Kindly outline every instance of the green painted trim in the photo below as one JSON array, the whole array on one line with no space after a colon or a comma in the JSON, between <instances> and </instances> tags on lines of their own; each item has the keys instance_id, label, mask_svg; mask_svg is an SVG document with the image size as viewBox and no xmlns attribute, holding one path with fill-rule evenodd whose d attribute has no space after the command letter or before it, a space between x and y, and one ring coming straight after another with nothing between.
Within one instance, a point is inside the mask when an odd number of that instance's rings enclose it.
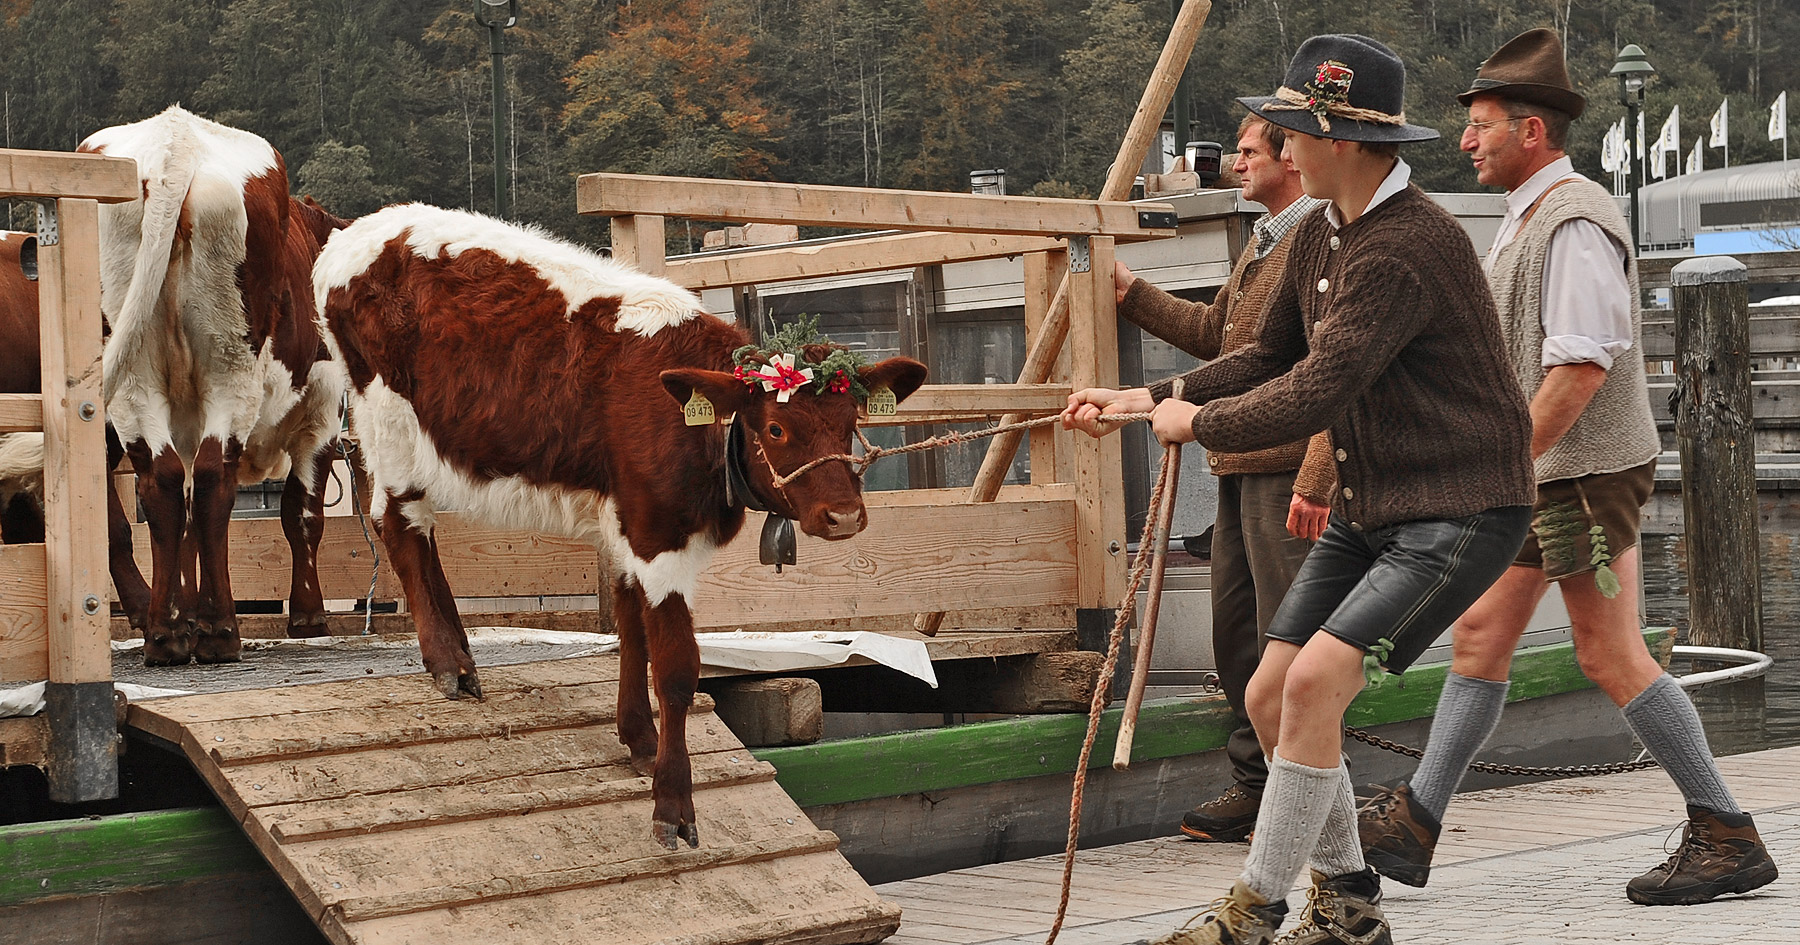
<instances>
[{"instance_id":1,"label":"green painted trim","mask_svg":"<svg viewBox=\"0 0 1800 945\"><path fill-rule=\"evenodd\" d=\"M196 808L56 821L0 827L0 908L51 898L98 894L177 883L233 872L263 872L270 867L222 808Z\"/></svg>"},{"instance_id":2,"label":"green painted trim","mask_svg":"<svg viewBox=\"0 0 1800 945\"><path fill-rule=\"evenodd\" d=\"M1074 771L1087 724L1085 714L1033 716L755 751L754 756L777 767L777 781L800 806L809 807L907 795ZM1145 702L1141 710L1132 755L1134 763L1222 749L1234 723L1222 698L1168 699ZM1346 712L1346 724L1364 727L1428 717L1434 713L1448 664L1421 666L1364 691ZM1509 702L1592 688L1574 661L1571 643L1521 649L1514 658ZM1109 766L1121 710L1113 709L1104 714L1089 767ZM1658 629L1644 633L1653 650L1662 645L1670 630Z\"/></svg>"}]
</instances>

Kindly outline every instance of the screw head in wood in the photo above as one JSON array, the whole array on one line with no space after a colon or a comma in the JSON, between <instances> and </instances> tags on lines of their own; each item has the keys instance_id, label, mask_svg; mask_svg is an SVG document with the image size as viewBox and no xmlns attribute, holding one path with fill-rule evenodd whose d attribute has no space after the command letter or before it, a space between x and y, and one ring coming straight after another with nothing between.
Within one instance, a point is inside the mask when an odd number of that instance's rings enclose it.
<instances>
[{"instance_id":1,"label":"screw head in wood","mask_svg":"<svg viewBox=\"0 0 1800 945\"><path fill-rule=\"evenodd\" d=\"M78 408L78 416L84 421L90 421L94 419L98 412L97 406L92 401L83 401Z\"/></svg>"},{"instance_id":2,"label":"screw head in wood","mask_svg":"<svg viewBox=\"0 0 1800 945\"><path fill-rule=\"evenodd\" d=\"M97 595L90 595L85 596L83 603L83 609L86 614L91 615L98 614L100 607L100 601Z\"/></svg>"}]
</instances>

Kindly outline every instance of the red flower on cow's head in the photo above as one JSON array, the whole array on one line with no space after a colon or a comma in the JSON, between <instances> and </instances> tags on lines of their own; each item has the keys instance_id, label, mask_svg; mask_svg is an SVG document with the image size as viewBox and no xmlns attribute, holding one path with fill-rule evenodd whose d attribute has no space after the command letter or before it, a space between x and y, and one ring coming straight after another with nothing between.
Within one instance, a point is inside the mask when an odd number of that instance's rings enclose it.
<instances>
[{"instance_id":1,"label":"red flower on cow's head","mask_svg":"<svg viewBox=\"0 0 1800 945\"><path fill-rule=\"evenodd\" d=\"M834 393L842 393L851 389L852 379L846 371L839 369L833 376L827 386L828 391Z\"/></svg>"}]
</instances>

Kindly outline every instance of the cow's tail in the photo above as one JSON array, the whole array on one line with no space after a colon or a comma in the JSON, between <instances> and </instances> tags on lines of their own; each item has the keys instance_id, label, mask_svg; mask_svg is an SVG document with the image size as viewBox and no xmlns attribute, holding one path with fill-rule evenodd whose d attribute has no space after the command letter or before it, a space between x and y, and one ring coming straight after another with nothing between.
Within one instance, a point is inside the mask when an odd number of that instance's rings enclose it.
<instances>
[{"instance_id":1,"label":"cow's tail","mask_svg":"<svg viewBox=\"0 0 1800 945\"><path fill-rule=\"evenodd\" d=\"M145 191L135 256L127 289L117 310L110 315L111 335L105 350L103 366L104 396L110 401L119 376L117 366L134 362L146 339L156 328L156 308L167 281L182 210L197 172L200 150L194 131L185 121L170 121L163 146L149 154L136 156Z\"/></svg>"}]
</instances>

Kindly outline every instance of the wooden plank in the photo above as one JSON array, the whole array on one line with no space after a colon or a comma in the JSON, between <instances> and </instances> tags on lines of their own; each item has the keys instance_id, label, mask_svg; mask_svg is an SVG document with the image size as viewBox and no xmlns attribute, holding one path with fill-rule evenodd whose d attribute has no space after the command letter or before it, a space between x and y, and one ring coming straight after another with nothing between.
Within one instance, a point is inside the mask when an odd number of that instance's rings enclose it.
<instances>
[{"instance_id":1,"label":"wooden plank","mask_svg":"<svg viewBox=\"0 0 1800 945\"><path fill-rule=\"evenodd\" d=\"M53 245L39 245L40 328L43 390L54 392L43 404L45 471L45 543L48 613L48 680L53 683L103 682L111 679L107 602L110 585L107 550L104 414L102 407L98 205L91 200L62 199L57 202L61 239ZM98 184L129 169L133 195L136 191L135 166L129 161L82 165Z\"/></svg>"},{"instance_id":2,"label":"wooden plank","mask_svg":"<svg viewBox=\"0 0 1800 945\"><path fill-rule=\"evenodd\" d=\"M0 434L24 432L34 432L42 430L43 419L42 398L40 394L32 393L0 393Z\"/></svg>"},{"instance_id":3,"label":"wooden plank","mask_svg":"<svg viewBox=\"0 0 1800 945\"><path fill-rule=\"evenodd\" d=\"M1096 439L1085 436L1071 437L1075 482L1079 494L1075 534L1079 581L1077 593L1079 605L1086 608L1115 608L1124 593L1127 564L1125 522L1122 491L1116 487L1122 475L1122 437L1116 434ZM1070 272L1067 280L1071 382L1073 388L1118 387L1118 357L1113 270L1114 255L1111 241L1102 237L1091 240L1091 266L1087 272Z\"/></svg>"},{"instance_id":4,"label":"wooden plank","mask_svg":"<svg viewBox=\"0 0 1800 945\"><path fill-rule=\"evenodd\" d=\"M256 815L277 841L286 844L445 824L646 799L651 796L652 777L619 776L619 771L589 768L500 779L477 785L446 785L375 797L363 795L323 802L309 801L284 808L261 808ZM774 769L765 763L751 761L742 747L729 752L691 756L694 790L707 789L774 780Z\"/></svg>"},{"instance_id":5,"label":"wooden plank","mask_svg":"<svg viewBox=\"0 0 1800 945\"><path fill-rule=\"evenodd\" d=\"M58 197L114 203L137 199L141 192L136 162L131 159L83 153L13 149L0 149L0 197Z\"/></svg>"},{"instance_id":6,"label":"wooden plank","mask_svg":"<svg viewBox=\"0 0 1800 945\"><path fill-rule=\"evenodd\" d=\"M996 234L924 232L795 244L773 249L748 250L677 257L669 261L664 276L692 290L773 283L828 276L932 266L951 262L1009 257L1029 252L1058 249L1062 245L1058 238Z\"/></svg>"},{"instance_id":7,"label":"wooden plank","mask_svg":"<svg viewBox=\"0 0 1800 945\"><path fill-rule=\"evenodd\" d=\"M264 866L254 872L233 872L174 884L120 889L91 895L48 899L11 907L0 906L0 945L213 945L326 945L327 940L274 873Z\"/></svg>"},{"instance_id":8,"label":"wooden plank","mask_svg":"<svg viewBox=\"0 0 1800 945\"><path fill-rule=\"evenodd\" d=\"M234 784L250 785L247 807L272 808L305 802L333 802L341 798L378 795L456 785L477 789L510 778L567 771L606 769L623 779L637 776L630 768L629 753L612 728L595 727L524 732L505 739L481 738L364 750L301 760L282 759L233 767L229 773ZM695 756L734 750L742 755L743 747L720 719L713 715L689 716L688 749Z\"/></svg>"},{"instance_id":9,"label":"wooden plank","mask_svg":"<svg viewBox=\"0 0 1800 945\"><path fill-rule=\"evenodd\" d=\"M870 509L921 505L944 506L963 504L968 490L961 488L941 488L937 489L910 489L865 493L865 503ZM1074 502L1077 494L1073 482L1052 482L1044 484L1020 484L1003 486L995 502Z\"/></svg>"},{"instance_id":10,"label":"wooden plank","mask_svg":"<svg viewBox=\"0 0 1800 945\"><path fill-rule=\"evenodd\" d=\"M1800 312L1767 312L1753 310L1748 317L1750 353L1751 360L1800 357ZM1674 321L1670 318L1643 321L1641 332L1644 358L1648 361L1672 361L1676 356Z\"/></svg>"},{"instance_id":11,"label":"wooden plank","mask_svg":"<svg viewBox=\"0 0 1800 945\"><path fill-rule=\"evenodd\" d=\"M715 711L747 747L765 747L815 743L823 736L824 711L821 686L818 680L792 677L731 680L712 690L716 705Z\"/></svg>"},{"instance_id":12,"label":"wooden plank","mask_svg":"<svg viewBox=\"0 0 1800 945\"><path fill-rule=\"evenodd\" d=\"M28 717L0 719L0 768L18 765L43 765L47 756L48 723L42 714ZM0 896L0 904L5 901Z\"/></svg>"},{"instance_id":13,"label":"wooden plank","mask_svg":"<svg viewBox=\"0 0 1800 945\"><path fill-rule=\"evenodd\" d=\"M947 384L923 386L899 406L896 416L889 418L870 418L862 422L868 426L945 422L966 422L984 420L1012 413L1034 418L1059 413L1066 405L1070 389L1067 384Z\"/></svg>"},{"instance_id":14,"label":"wooden plank","mask_svg":"<svg viewBox=\"0 0 1800 945\"><path fill-rule=\"evenodd\" d=\"M266 866L228 815L220 808L196 808L0 826L0 906L11 906L42 899L96 894L125 888L171 884L230 871L260 871Z\"/></svg>"},{"instance_id":15,"label":"wooden plank","mask_svg":"<svg viewBox=\"0 0 1800 945\"><path fill-rule=\"evenodd\" d=\"M664 275L666 258L664 217L658 209L642 215L616 216L610 223L612 256L619 261L652 275Z\"/></svg>"},{"instance_id":16,"label":"wooden plank","mask_svg":"<svg viewBox=\"0 0 1800 945\"><path fill-rule=\"evenodd\" d=\"M665 945L740 945L749 941L789 945L836 945L880 941L899 926L899 908L880 901L832 853L710 869L703 884L686 882L681 875L650 876L628 884L550 893L528 898L499 898L458 908L397 916L356 923L355 931L363 945L397 945L421 942L565 941L573 935L592 945L628 945L650 941ZM749 904L754 904L757 916L744 915Z\"/></svg>"},{"instance_id":17,"label":"wooden plank","mask_svg":"<svg viewBox=\"0 0 1800 945\"><path fill-rule=\"evenodd\" d=\"M771 222L851 228L1044 235L1104 235L1130 241L1175 236L1174 228L1152 228L1140 224L1140 212L1173 213L1167 204L915 191L758 181L722 180L590 172L577 180L577 212L625 219L637 213L738 223Z\"/></svg>"},{"instance_id":18,"label":"wooden plank","mask_svg":"<svg viewBox=\"0 0 1800 945\"><path fill-rule=\"evenodd\" d=\"M1026 338L1028 348L1034 344L1049 316L1055 290L1067 277L1067 251L1031 253L1025 258L1023 278ZM1071 435L1053 425L1033 429L1029 434L1030 475L1033 485L1069 481L1073 476ZM1069 358L1066 350L1060 353L1049 377L1061 387L1069 387Z\"/></svg>"},{"instance_id":19,"label":"wooden plank","mask_svg":"<svg viewBox=\"0 0 1800 945\"><path fill-rule=\"evenodd\" d=\"M25 680L47 679L48 673L47 612L45 608L47 581L45 570L45 546L41 544L0 545L0 679Z\"/></svg>"},{"instance_id":20,"label":"wooden plank","mask_svg":"<svg viewBox=\"0 0 1800 945\"><path fill-rule=\"evenodd\" d=\"M778 622L877 617L914 610L923 602L949 610L1050 606L1073 603L1076 574L1069 537L1074 505L1065 499L995 503L977 510L964 507L884 507L870 515L870 527L854 538L833 542L800 535L799 564L778 577L757 561L758 529L747 526L702 574L694 610L697 627L714 628ZM599 577L593 548L558 537L486 526L456 513L443 513L437 531L440 557L453 590L464 597L591 595ZM234 520L231 525L233 589L240 599L284 599L290 578L288 547L278 519ZM370 581L370 549L354 517L327 517L318 559L321 584L327 599L362 598ZM375 596L396 597L401 591L383 556ZM134 552L141 564L149 561L147 525L134 526Z\"/></svg>"}]
</instances>

